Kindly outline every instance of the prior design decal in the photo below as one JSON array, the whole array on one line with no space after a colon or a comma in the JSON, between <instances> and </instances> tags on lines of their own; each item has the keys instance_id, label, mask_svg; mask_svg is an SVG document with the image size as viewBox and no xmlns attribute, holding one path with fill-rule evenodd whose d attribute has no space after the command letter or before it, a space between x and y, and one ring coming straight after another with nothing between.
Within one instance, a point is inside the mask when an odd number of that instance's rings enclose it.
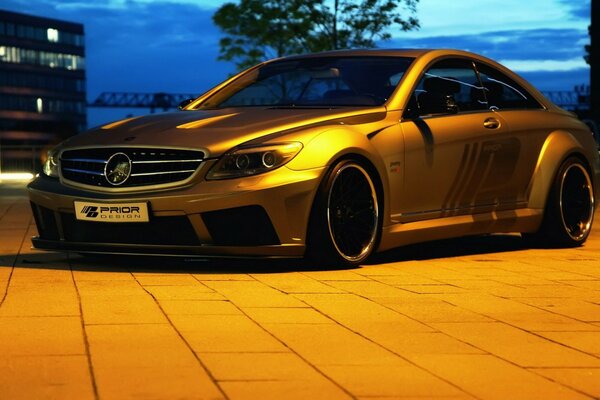
<instances>
[{"instance_id":1,"label":"prior design decal","mask_svg":"<svg viewBox=\"0 0 600 400\"><path fill-rule=\"evenodd\" d=\"M102 222L148 222L149 218L148 207L147 203L94 203L79 201L74 201L76 219L80 220Z\"/></svg>"}]
</instances>

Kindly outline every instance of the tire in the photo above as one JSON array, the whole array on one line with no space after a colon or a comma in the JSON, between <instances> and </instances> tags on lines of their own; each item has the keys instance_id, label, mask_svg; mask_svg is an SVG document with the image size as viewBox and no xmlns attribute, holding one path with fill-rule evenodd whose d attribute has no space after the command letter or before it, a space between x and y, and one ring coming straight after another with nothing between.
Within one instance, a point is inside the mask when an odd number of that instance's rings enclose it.
<instances>
[{"instance_id":1,"label":"tire","mask_svg":"<svg viewBox=\"0 0 600 400\"><path fill-rule=\"evenodd\" d=\"M570 157L563 162L556 175L549 194L542 224L540 230L532 237L538 244L556 247L574 247L582 245L586 240L591 230L595 208L594 191L588 170L578 157Z\"/></svg>"},{"instance_id":2,"label":"tire","mask_svg":"<svg viewBox=\"0 0 600 400\"><path fill-rule=\"evenodd\" d=\"M366 261L376 248L380 236L382 217L380 210L378 192L371 176L364 166L353 160L342 160L331 168L320 185L312 210L307 238L307 256L312 261L338 267L349 267L356 266Z\"/></svg>"}]
</instances>

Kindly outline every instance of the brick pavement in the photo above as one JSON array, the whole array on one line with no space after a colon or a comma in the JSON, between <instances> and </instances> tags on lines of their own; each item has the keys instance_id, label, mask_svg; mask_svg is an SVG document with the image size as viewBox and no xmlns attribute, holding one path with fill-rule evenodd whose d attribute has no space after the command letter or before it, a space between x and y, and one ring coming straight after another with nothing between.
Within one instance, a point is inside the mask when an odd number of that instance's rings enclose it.
<instances>
[{"instance_id":1,"label":"brick pavement","mask_svg":"<svg viewBox=\"0 0 600 400\"><path fill-rule=\"evenodd\" d=\"M3 188L0 200L0 399L360 399L579 399L600 398L600 229L596 228L584 248L560 250L524 249L519 237L506 235L455 240L406 247L380 256L375 263L355 269L333 271L310 269L289 263L237 262L177 262L170 260L91 260L71 255L38 252L30 248L29 237L35 233L28 203L21 190Z\"/></svg>"}]
</instances>

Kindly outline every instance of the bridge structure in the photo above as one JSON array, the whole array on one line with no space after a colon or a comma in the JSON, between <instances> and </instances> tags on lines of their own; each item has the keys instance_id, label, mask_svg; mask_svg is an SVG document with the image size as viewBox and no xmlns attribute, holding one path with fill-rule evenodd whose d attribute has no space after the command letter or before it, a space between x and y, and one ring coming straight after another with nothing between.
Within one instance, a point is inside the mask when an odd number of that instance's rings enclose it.
<instances>
[{"instance_id":1,"label":"bridge structure","mask_svg":"<svg viewBox=\"0 0 600 400\"><path fill-rule=\"evenodd\" d=\"M124 108L148 108L152 114L157 110L161 110L165 111L177 108L183 101L198 97L198 94L166 93L162 92L154 93L116 92L103 92L92 102L87 105L89 107Z\"/></svg>"},{"instance_id":2,"label":"bridge structure","mask_svg":"<svg viewBox=\"0 0 600 400\"><path fill-rule=\"evenodd\" d=\"M166 111L170 109L176 109L183 101L195 98L199 96L198 94L168 93L163 92L151 93L121 92L103 92L92 102L88 104L88 107L129 108L144 108L149 109L151 113L160 110ZM542 91L543 94L554 103L568 110L589 110L590 106L590 93L583 90L566 91Z\"/></svg>"}]
</instances>

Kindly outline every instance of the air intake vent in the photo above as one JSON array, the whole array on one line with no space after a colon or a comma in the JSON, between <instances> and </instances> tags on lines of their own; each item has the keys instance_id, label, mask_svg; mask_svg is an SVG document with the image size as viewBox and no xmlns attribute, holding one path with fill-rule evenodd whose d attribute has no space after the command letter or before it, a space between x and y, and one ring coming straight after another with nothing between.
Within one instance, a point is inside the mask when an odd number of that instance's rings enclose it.
<instances>
[{"instance_id":1,"label":"air intake vent","mask_svg":"<svg viewBox=\"0 0 600 400\"><path fill-rule=\"evenodd\" d=\"M61 153L60 164L63 179L83 184L99 187L134 187L173 183L188 179L200 166L204 157L204 153L200 151L173 149L143 148L95 148L91 149L68 150Z\"/></svg>"}]
</instances>

